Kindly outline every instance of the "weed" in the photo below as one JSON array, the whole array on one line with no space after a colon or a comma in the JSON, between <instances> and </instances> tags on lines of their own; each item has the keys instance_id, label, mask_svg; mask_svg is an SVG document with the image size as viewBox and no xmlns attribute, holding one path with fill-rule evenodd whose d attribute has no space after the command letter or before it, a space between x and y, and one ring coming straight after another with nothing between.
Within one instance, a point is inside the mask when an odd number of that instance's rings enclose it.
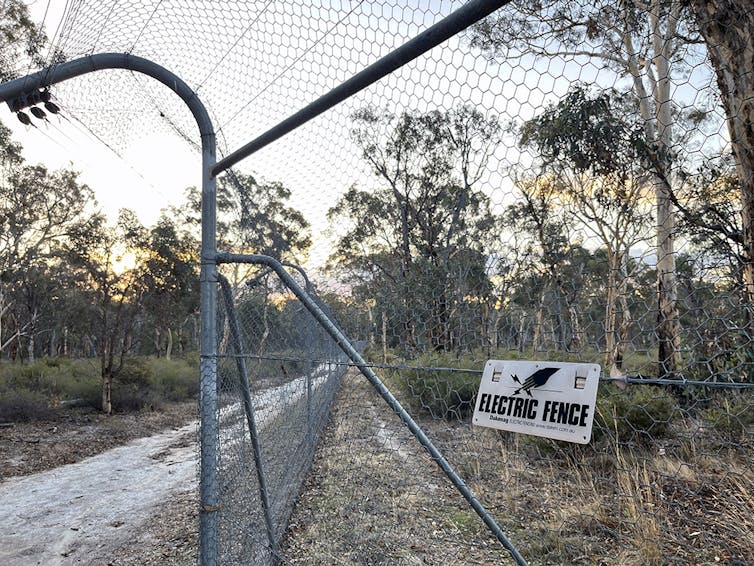
<instances>
[{"instance_id":1,"label":"weed","mask_svg":"<svg viewBox=\"0 0 754 566\"><path fill-rule=\"evenodd\" d=\"M617 466L616 471L616 482L622 497L622 509L625 519L624 528L621 532L626 541L626 547L630 549L626 553L625 560L649 566L661 564L663 555L659 542L663 536L654 512L659 508L646 459L638 462L631 453L627 458L616 441L615 450Z\"/></svg>"}]
</instances>

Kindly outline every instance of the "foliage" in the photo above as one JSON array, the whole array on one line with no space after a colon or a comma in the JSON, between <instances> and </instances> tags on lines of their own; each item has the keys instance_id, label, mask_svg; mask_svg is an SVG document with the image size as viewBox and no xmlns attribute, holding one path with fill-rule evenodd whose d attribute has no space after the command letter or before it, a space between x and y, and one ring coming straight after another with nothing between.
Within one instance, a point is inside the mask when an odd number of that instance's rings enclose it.
<instances>
[{"instance_id":1,"label":"foliage","mask_svg":"<svg viewBox=\"0 0 754 566\"><path fill-rule=\"evenodd\" d=\"M0 7L0 37L2 41L0 51L0 82L6 82L17 77L20 71L26 71L30 62L38 66L43 65L43 50L47 39L43 30L35 25L30 16L27 4L22 0L5 0Z\"/></svg>"},{"instance_id":2,"label":"foliage","mask_svg":"<svg viewBox=\"0 0 754 566\"><path fill-rule=\"evenodd\" d=\"M52 416L56 408L68 402L83 403L99 409L101 398L101 379L98 366L90 360L73 360L58 358L39 359L32 365L13 363L0 364L0 421L28 420L41 419ZM112 391L114 411L136 411L148 407L156 408L167 402L174 402L197 398L199 388L197 368L192 358L179 358L171 360L151 358L128 358L119 377L114 381Z\"/></svg>"},{"instance_id":3,"label":"foliage","mask_svg":"<svg viewBox=\"0 0 754 566\"><path fill-rule=\"evenodd\" d=\"M571 88L563 99L549 106L538 116L524 123L520 133L521 146L535 148L539 156L541 172L536 178L518 183L528 205L518 216L514 214L520 206L512 205L511 218L522 217L527 230L539 236L550 280L544 289L555 293L558 304L564 301L572 314L572 300L578 297L578 292L568 293L553 283L563 281L559 266L565 242L563 226L577 224L598 241L606 252L607 268L607 284L605 288L605 341L606 363L612 373L623 371L624 352L633 319L630 302L633 294L629 283L642 266L630 257L631 249L646 238L651 211L645 207L652 164L643 126L634 99L613 90L591 91L579 85ZM559 246L550 245L541 234L547 234L545 221L551 217L555 207L562 209L566 221L552 224L560 238ZM580 327L579 321L571 320L571 326ZM561 329L565 324L559 319L556 326ZM541 210L534 210L533 203Z\"/></svg>"},{"instance_id":4,"label":"foliage","mask_svg":"<svg viewBox=\"0 0 754 566\"><path fill-rule=\"evenodd\" d=\"M384 338L393 346L403 343L408 350L431 349L445 351L462 346L463 320L473 317L472 311L488 298L489 282L486 276L486 263L495 235L495 220L490 210L489 197L476 186L487 172L488 160L501 140L501 127L496 117L486 117L468 105L445 111L406 111L398 115L372 107L365 107L354 113L351 136L372 171L374 187L369 191L353 185L329 212L330 221L342 227L331 263L342 269L359 299L376 303L376 311L391 330L391 336ZM453 317L452 312L463 313L464 317Z\"/></svg>"},{"instance_id":5,"label":"foliage","mask_svg":"<svg viewBox=\"0 0 754 566\"><path fill-rule=\"evenodd\" d=\"M587 172L596 176L607 177L615 175L620 179L630 177L635 172L652 167L642 123L634 100L629 96L611 89L594 92L579 84L571 87L564 97L555 104L549 105L540 115L525 122L520 130L520 144L525 147L536 147L546 164L565 163L579 173Z\"/></svg>"},{"instance_id":6,"label":"foliage","mask_svg":"<svg viewBox=\"0 0 754 566\"><path fill-rule=\"evenodd\" d=\"M622 390L613 385L602 384L599 389L592 437L596 440L606 436L621 442L638 441L649 442L669 435L671 422L678 412L677 402L666 387L635 385Z\"/></svg>"},{"instance_id":7,"label":"foliage","mask_svg":"<svg viewBox=\"0 0 754 566\"><path fill-rule=\"evenodd\" d=\"M428 353L405 362L406 369L394 370L391 378L402 396L413 410L436 418L461 421L469 419L473 412L479 385L479 375L463 371L450 371L446 368L468 369L478 367L478 357L469 354L457 356L451 353Z\"/></svg>"},{"instance_id":8,"label":"foliage","mask_svg":"<svg viewBox=\"0 0 754 566\"><path fill-rule=\"evenodd\" d=\"M155 328L155 349L159 356L163 353L167 358L171 357L173 346L173 329L178 321L186 320L199 310L199 274L198 243L188 230L181 230L171 218L163 214L154 227L149 230L148 240L146 244L147 252L141 284L143 288L143 305ZM165 338L164 346L160 341L161 336Z\"/></svg>"},{"instance_id":9,"label":"foliage","mask_svg":"<svg viewBox=\"0 0 754 566\"><path fill-rule=\"evenodd\" d=\"M290 205L291 193L282 183L275 181L259 181L255 177L235 172L231 170L217 180L217 228L218 248L224 251L270 255L280 260L297 261L303 260L311 242L308 223L301 212ZM195 186L186 189L186 204L173 211L186 219L187 225L197 228L201 225L201 193Z\"/></svg>"},{"instance_id":10,"label":"foliage","mask_svg":"<svg viewBox=\"0 0 754 566\"><path fill-rule=\"evenodd\" d=\"M751 402L746 396L734 393L718 399L714 406L706 408L700 412L701 419L729 441L740 440L754 424L754 413Z\"/></svg>"}]
</instances>

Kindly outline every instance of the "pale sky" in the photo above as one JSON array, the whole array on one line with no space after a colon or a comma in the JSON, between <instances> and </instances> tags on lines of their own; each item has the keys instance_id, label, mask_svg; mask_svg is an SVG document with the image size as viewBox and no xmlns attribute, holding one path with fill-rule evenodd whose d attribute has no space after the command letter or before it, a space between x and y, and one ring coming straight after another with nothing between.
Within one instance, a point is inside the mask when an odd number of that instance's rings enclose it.
<instances>
[{"instance_id":1,"label":"pale sky","mask_svg":"<svg viewBox=\"0 0 754 566\"><path fill-rule=\"evenodd\" d=\"M121 208L132 208L145 225L154 224L163 208L180 203L185 188L192 185L197 186L201 183L201 164L199 155L175 137L156 133L123 151L120 157L90 134L79 122L50 115L48 124L35 120L36 128L22 125L6 106L2 105L0 119L13 130L15 140L23 144L25 160L33 164L42 163L50 169L71 168L81 173L80 179L94 190L100 208L114 219ZM28 2L33 20L41 23L47 8L45 24L48 36L52 36L62 16L66 1L62 0L38 0Z\"/></svg>"},{"instance_id":2,"label":"pale sky","mask_svg":"<svg viewBox=\"0 0 754 566\"><path fill-rule=\"evenodd\" d=\"M457 104L470 102L505 119L525 120L539 112L544 104L558 100L575 80L615 85L616 76L593 65L575 66L559 61L521 59L526 66L508 67L488 63L455 38L452 45L399 70L368 91L355 96L325 118L318 119L244 161L240 169L269 181L282 181L292 192L291 206L301 210L311 224L314 242L310 265L322 265L331 246L326 213L354 181L366 187L374 184L353 143L349 139L350 113L368 102L389 105L392 111L438 107L447 109ZM4 104L0 117L13 130L29 162L40 162L52 169L71 166L94 191L101 208L113 219L121 207L132 208L145 225L153 224L164 207L181 204L185 187L200 185L201 172L200 156L186 142L149 123L136 143L124 144L120 157L92 135L79 122L53 116L47 125L35 120L36 128L23 126ZM387 48L383 41L365 40L357 45L345 45L360 56L339 58L331 77L331 63L303 63L277 84L275 78L265 80L283 90L268 93L272 107L247 108L249 114L214 124L221 136L231 138L228 149L232 151L284 117L314 100L324 90L376 59L378 50ZM484 185L498 211L515 197L509 174L522 157L511 140L501 149ZM65 9L66 0L34 0L29 2L33 20L40 23L46 11L45 29L52 38ZM281 48L281 54L248 62L261 68L244 67L235 74L265 77L297 54ZM198 95L205 100L215 93L203 82ZM135 119L154 120L155 107ZM695 96L704 90L699 86L689 92ZM380 19L380 23L364 22L366 26L387 25ZM246 104L240 99L231 99L230 104ZM82 88L97 88L94 82ZM316 83L324 75L326 83Z\"/></svg>"}]
</instances>

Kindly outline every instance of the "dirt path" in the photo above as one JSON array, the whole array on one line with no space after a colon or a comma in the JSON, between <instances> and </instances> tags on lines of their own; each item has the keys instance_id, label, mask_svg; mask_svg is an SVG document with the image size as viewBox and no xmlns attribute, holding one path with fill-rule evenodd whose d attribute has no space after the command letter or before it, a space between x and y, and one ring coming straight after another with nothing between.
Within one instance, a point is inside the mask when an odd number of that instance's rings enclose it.
<instances>
[{"instance_id":1,"label":"dirt path","mask_svg":"<svg viewBox=\"0 0 754 566\"><path fill-rule=\"evenodd\" d=\"M143 565L145 556L153 554L150 544L151 533L161 528L163 510L171 509L166 522L175 521L172 531L197 529L189 513L171 508L176 501L196 500L198 471L197 422L193 421L185 426L142 438L82 460L29 475L8 478L0 484L0 564L6 566L130 563L135 556ZM306 394L306 381L301 377L278 386L257 392L254 396L257 425L260 431L289 405L296 402ZM327 375L326 367L314 367L312 386L315 390L324 383ZM220 420L241 418L237 405L220 410ZM35 446L48 443L37 440ZM164 563L157 555L155 563ZM22 453L20 459L29 459Z\"/></svg>"},{"instance_id":2,"label":"dirt path","mask_svg":"<svg viewBox=\"0 0 754 566\"><path fill-rule=\"evenodd\" d=\"M52 565L83 564L107 564L110 551L128 541L130 531L136 528L152 514L154 508L165 502L175 493L193 489L196 483L197 471L195 438L197 426L195 422L180 428L138 440L78 462L28 476L11 478L0 485L0 563L8 566L36 564Z\"/></svg>"}]
</instances>

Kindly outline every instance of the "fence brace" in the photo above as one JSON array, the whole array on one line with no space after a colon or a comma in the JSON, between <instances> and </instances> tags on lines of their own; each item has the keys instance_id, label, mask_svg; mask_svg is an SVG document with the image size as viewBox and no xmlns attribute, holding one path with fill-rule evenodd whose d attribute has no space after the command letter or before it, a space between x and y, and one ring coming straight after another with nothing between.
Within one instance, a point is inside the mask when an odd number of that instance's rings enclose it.
<instances>
[{"instance_id":1,"label":"fence brace","mask_svg":"<svg viewBox=\"0 0 754 566\"><path fill-rule=\"evenodd\" d=\"M507 537L500 527L441 453L373 371L345 335L311 297L293 278L277 260L268 256L252 254L217 253L217 264L230 263L242 263L266 266L273 270L328 333L377 391L383 399L399 417L421 444L425 448L462 495L509 553L519 566L526 566L527 562Z\"/></svg>"}]
</instances>

